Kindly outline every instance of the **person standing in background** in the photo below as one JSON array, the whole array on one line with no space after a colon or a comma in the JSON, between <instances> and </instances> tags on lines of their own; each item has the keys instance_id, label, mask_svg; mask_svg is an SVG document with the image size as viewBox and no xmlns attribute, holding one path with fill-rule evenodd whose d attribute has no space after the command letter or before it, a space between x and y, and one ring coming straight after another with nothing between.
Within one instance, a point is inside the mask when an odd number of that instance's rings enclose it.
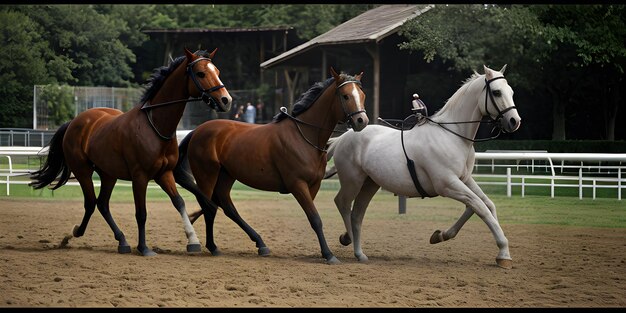
<instances>
[{"instance_id":1,"label":"person standing in background","mask_svg":"<svg viewBox=\"0 0 626 313\"><path fill-rule=\"evenodd\" d=\"M256 107L251 104L251 102L248 102L245 109L244 117L244 121L248 123L255 123L256 117Z\"/></svg>"}]
</instances>

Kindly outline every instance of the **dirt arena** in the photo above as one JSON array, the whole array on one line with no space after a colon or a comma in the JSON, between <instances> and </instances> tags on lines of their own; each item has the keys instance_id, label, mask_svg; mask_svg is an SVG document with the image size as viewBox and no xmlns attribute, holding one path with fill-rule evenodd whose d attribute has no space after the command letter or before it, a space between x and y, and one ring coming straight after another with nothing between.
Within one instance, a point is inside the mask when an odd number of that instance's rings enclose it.
<instances>
[{"instance_id":1,"label":"dirt arena","mask_svg":"<svg viewBox=\"0 0 626 313\"><path fill-rule=\"evenodd\" d=\"M510 271L496 267L495 258L498 252L494 239L483 222L473 216L454 240L432 246L428 241L432 231L449 227L462 211L460 204L410 199L407 214L397 215L397 206L389 207L389 202L372 201L363 225L363 248L370 260L367 264L358 263L353 255L352 246L344 247L337 241L344 227L330 196L318 196L316 203L324 224L325 235L331 249L342 263L328 266L322 259L318 242L301 209L290 195L272 194L261 199L235 200L241 215L261 235L271 251L270 257L257 256L255 247L242 230L220 212L215 220L216 242L223 254L214 258L203 246L203 253L191 255L185 252L186 241L180 217L171 204L165 201L148 201L147 244L160 253L152 258L136 255L137 231L132 203L112 203L112 214L133 248L133 254L117 254L117 244L108 226L97 210L93 215L84 237L71 239L67 248L58 248L61 241L83 217L82 201L35 201L0 198L0 307L440 307L624 307L626 303L626 229L583 228L525 224L502 224L509 241L514 264ZM205 243L204 221L200 219L194 225L201 243ZM187 200L188 210L198 206Z\"/></svg>"}]
</instances>

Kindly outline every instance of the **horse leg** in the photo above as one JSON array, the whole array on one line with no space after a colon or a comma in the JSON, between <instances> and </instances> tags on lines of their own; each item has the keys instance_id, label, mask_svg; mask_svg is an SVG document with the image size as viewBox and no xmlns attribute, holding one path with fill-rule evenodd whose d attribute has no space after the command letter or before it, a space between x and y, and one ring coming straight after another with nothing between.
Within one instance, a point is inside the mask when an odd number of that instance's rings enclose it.
<instances>
[{"instance_id":1,"label":"horse leg","mask_svg":"<svg viewBox=\"0 0 626 313\"><path fill-rule=\"evenodd\" d=\"M434 244L455 238L458 233L465 223L474 213L471 207L466 207L464 212L454 225L445 231L437 230L433 233L430 239L430 243ZM489 209L491 213L497 221L496 209L494 204L486 195L474 180L471 176L465 184L482 200Z\"/></svg>"},{"instance_id":2,"label":"horse leg","mask_svg":"<svg viewBox=\"0 0 626 313\"><path fill-rule=\"evenodd\" d=\"M144 256L153 256L157 254L147 247L146 243L145 232L145 225L147 217L146 206L146 193L148 182L147 178L141 177L133 177L132 186L135 205L135 215L138 227L138 244L137 248L140 253Z\"/></svg>"},{"instance_id":3,"label":"horse leg","mask_svg":"<svg viewBox=\"0 0 626 313\"><path fill-rule=\"evenodd\" d=\"M306 214L310 224L317 236L321 249L322 256L326 259L328 264L339 264L340 262L333 254L328 246L323 233L323 224L314 204L308 187L305 182L300 181L293 184L292 193Z\"/></svg>"},{"instance_id":4,"label":"horse leg","mask_svg":"<svg viewBox=\"0 0 626 313\"><path fill-rule=\"evenodd\" d=\"M189 215L192 223L201 215L204 215L206 232L206 248L210 251L212 255L217 256L221 254L214 241L213 230L214 220L216 216L218 207L213 201L215 200L213 193L214 188L216 185L218 176L212 173L218 173L220 169L218 162L205 162L200 164L200 168L195 170L194 174L197 184L194 185L190 184L181 185L194 194L201 208L199 211L193 212ZM210 165L213 166L206 168L204 167Z\"/></svg>"},{"instance_id":5,"label":"horse leg","mask_svg":"<svg viewBox=\"0 0 626 313\"><path fill-rule=\"evenodd\" d=\"M81 187L83 193L84 199L84 206L85 212L82 220L80 225L74 225L72 232L72 235L77 238L83 236L86 230L89 221L92 215L95 210L97 200L92 179L93 169L89 168L80 168L74 170L74 174Z\"/></svg>"},{"instance_id":6,"label":"horse leg","mask_svg":"<svg viewBox=\"0 0 626 313\"><path fill-rule=\"evenodd\" d=\"M98 172L101 180L101 186L99 195L97 201L97 206L99 211L112 230L114 234L114 238L118 241L118 253L130 253L131 251L130 245L128 244L122 231L119 229L111 215L109 207L109 202L112 192L117 180L116 178L108 176L102 172Z\"/></svg>"},{"instance_id":7,"label":"horse leg","mask_svg":"<svg viewBox=\"0 0 626 313\"><path fill-rule=\"evenodd\" d=\"M218 206L222 207L224 214L237 224L240 228L244 230L251 240L255 242L258 249L258 255L263 256L270 256L270 249L266 246L261 237L254 229L247 224L239 214L234 205L230 196L230 191L235 180L228 176L223 171L219 176L214 195L217 200L216 202Z\"/></svg>"},{"instance_id":8,"label":"horse leg","mask_svg":"<svg viewBox=\"0 0 626 313\"><path fill-rule=\"evenodd\" d=\"M379 189L380 187L371 178L367 177L359 193L355 199L351 215L352 232L354 243L354 253L356 258L361 262L367 262L368 258L362 251L360 239L361 229L362 222L367 208L371 200Z\"/></svg>"},{"instance_id":9,"label":"horse leg","mask_svg":"<svg viewBox=\"0 0 626 313\"><path fill-rule=\"evenodd\" d=\"M447 187L438 193L446 197L454 199L463 203L470 208L485 222L495 238L499 251L496 260L498 266L505 268L512 268L512 260L510 256L509 249L508 240L505 236L503 231L498 221L483 201L467 186L458 179L447 184ZM464 215L460 218L463 219Z\"/></svg>"},{"instance_id":10,"label":"horse leg","mask_svg":"<svg viewBox=\"0 0 626 313\"><path fill-rule=\"evenodd\" d=\"M334 199L337 208L343 219L346 232L341 235L340 236L339 240L342 245L347 246L352 243L352 227L350 213L351 215L351 208L352 202L356 195L356 193L348 192L342 184L337 194Z\"/></svg>"},{"instance_id":11,"label":"horse leg","mask_svg":"<svg viewBox=\"0 0 626 313\"><path fill-rule=\"evenodd\" d=\"M351 208L354 200L357 196L367 177L363 174L359 175L351 173L346 168L346 174L339 177L340 183L340 188L334 199L334 201L343 219L346 230L346 232L340 236L339 240L342 245L347 246L352 243L352 238L353 232L351 218Z\"/></svg>"},{"instance_id":12,"label":"horse leg","mask_svg":"<svg viewBox=\"0 0 626 313\"><path fill-rule=\"evenodd\" d=\"M181 216L185 233L188 240L187 248L187 252L201 252L201 246L194 229L187 214L184 200L178 193L172 172L171 171L165 173L160 177L155 180L168 195L170 198L172 203Z\"/></svg>"}]
</instances>

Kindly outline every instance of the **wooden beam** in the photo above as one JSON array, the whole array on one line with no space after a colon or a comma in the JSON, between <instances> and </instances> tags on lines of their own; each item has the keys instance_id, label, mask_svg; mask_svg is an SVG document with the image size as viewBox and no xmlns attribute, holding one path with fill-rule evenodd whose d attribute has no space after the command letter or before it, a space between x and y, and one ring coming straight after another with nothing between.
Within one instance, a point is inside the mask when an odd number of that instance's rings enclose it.
<instances>
[{"instance_id":1,"label":"wooden beam","mask_svg":"<svg viewBox=\"0 0 626 313\"><path fill-rule=\"evenodd\" d=\"M371 116L371 120L377 121L380 114L380 55L379 46L377 43L373 43L374 47L368 46L365 47L366 51L369 53L373 60L373 71L374 69L373 78L373 93L372 97L373 101L373 108Z\"/></svg>"}]
</instances>

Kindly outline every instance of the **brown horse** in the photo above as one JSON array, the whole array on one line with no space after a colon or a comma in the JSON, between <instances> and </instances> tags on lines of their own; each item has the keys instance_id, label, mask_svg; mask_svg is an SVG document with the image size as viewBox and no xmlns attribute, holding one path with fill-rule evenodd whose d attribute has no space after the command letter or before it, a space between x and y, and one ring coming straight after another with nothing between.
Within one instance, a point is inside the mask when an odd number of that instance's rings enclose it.
<instances>
[{"instance_id":1,"label":"brown horse","mask_svg":"<svg viewBox=\"0 0 626 313\"><path fill-rule=\"evenodd\" d=\"M229 120L214 120L203 123L182 140L179 149L179 162L174 171L176 182L195 195L202 209L191 214L192 222L204 213L207 241L206 246L213 255L218 255L219 251L213 240L213 224L218 205L227 216L238 224L256 244L259 255L269 255L269 250L261 238L239 215L230 197L230 190L236 180L255 189L292 194L301 206L318 238L323 256L329 264L340 263L329 248L324 237L321 220L313 202L321 184L326 164L326 144L338 122L347 121L356 132L366 127L369 121L364 109L365 95L360 86L361 73L355 76L337 73L331 68L332 77L323 82L316 83L298 99L290 115L284 107L274 118L273 122L262 125Z\"/></svg>"},{"instance_id":2,"label":"brown horse","mask_svg":"<svg viewBox=\"0 0 626 313\"><path fill-rule=\"evenodd\" d=\"M156 255L147 247L145 239L146 205L146 189L150 180L154 180L168 195L183 219L185 233L188 239L187 252L199 252L201 247L187 215L183 199L178 193L172 171L178 160L178 144L174 135L187 102L201 99L215 110L230 111L232 98L219 78L219 71L212 61L217 49L209 54L205 51L191 52L185 48L185 55L175 59L169 65L156 69L139 104L127 112L109 108L93 108L83 112L59 128L51 140L48 157L40 170L33 173L31 185L37 190L50 184L60 176L53 190L67 183L71 171L80 184L84 197L85 214L80 226L75 225L72 233L74 237L82 237L96 206L113 231L115 239L119 242L118 253L128 253L132 251L123 234L114 221L109 210L109 200L117 179L131 180L139 233L137 250L144 256ZM99 175L101 182L100 193L96 199L92 177L94 171Z\"/></svg>"}]
</instances>

